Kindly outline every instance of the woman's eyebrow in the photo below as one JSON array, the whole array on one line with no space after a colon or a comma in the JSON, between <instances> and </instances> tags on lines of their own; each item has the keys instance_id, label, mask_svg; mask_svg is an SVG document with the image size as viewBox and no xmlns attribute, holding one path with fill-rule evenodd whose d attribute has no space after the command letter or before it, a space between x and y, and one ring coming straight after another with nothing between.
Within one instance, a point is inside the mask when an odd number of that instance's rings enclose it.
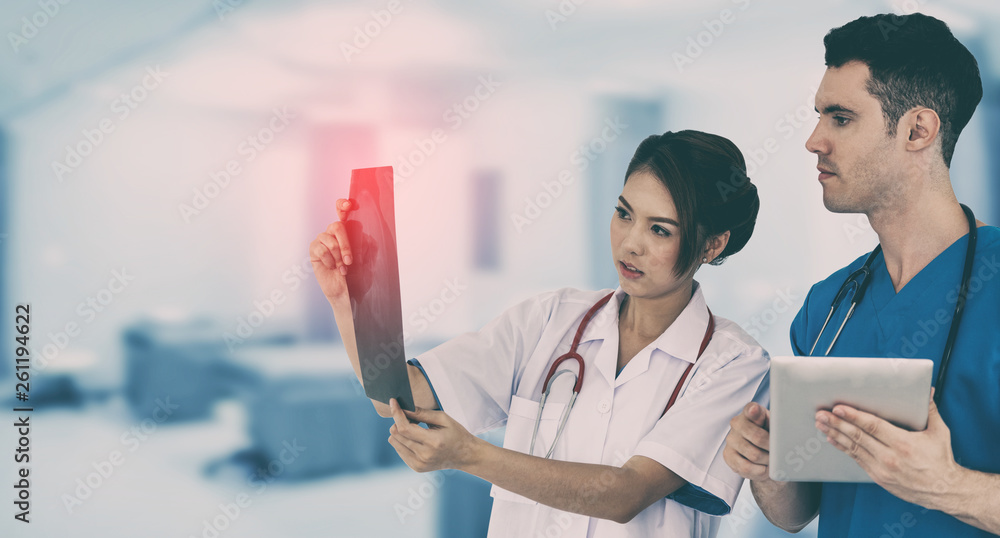
<instances>
[{"instance_id":1,"label":"woman's eyebrow","mask_svg":"<svg viewBox=\"0 0 1000 538\"><path fill-rule=\"evenodd\" d=\"M673 219L665 217L648 217L648 220L655 222L667 223L675 226L679 227L679 223ZM619 200L630 212L634 212L634 211L628 202L624 198L623 196L619 196Z\"/></svg>"}]
</instances>

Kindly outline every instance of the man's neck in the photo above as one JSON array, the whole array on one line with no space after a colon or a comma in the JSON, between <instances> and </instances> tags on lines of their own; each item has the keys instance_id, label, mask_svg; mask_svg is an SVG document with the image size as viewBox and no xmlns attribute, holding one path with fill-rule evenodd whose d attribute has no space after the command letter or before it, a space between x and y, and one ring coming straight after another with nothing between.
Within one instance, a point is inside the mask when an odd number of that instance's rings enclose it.
<instances>
[{"instance_id":1,"label":"man's neck","mask_svg":"<svg viewBox=\"0 0 1000 538\"><path fill-rule=\"evenodd\" d=\"M878 235L883 250L886 266L896 292L900 290L916 275L943 251L969 231L967 220L952 190L948 188L939 190L926 189L914 195L898 207L880 208L868 215L871 225Z\"/></svg>"}]
</instances>

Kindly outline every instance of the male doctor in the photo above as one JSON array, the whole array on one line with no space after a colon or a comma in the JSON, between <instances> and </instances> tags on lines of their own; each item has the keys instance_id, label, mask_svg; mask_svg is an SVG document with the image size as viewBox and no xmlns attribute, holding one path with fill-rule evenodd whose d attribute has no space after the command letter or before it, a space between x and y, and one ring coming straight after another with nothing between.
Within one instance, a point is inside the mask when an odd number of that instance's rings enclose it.
<instances>
[{"instance_id":1,"label":"male doctor","mask_svg":"<svg viewBox=\"0 0 1000 538\"><path fill-rule=\"evenodd\" d=\"M956 142L983 95L977 61L941 21L918 13L905 17L886 15L860 18L830 32L825 38L827 69L814 100L820 121L805 146L817 156L824 205L832 212L865 213L881 242L882 253L875 258L870 286L830 353L837 356L925 357L935 360L935 378L953 314L968 244L969 223L953 191L948 173ZM768 460L786 455L769 453L768 410L752 402L732 421L723 456L735 471L751 481L752 493L769 521L788 531L798 531L819 514L819 537L936 537L985 536L1000 532L1000 277L1000 229L977 222L978 236L967 302L945 379L938 387L940 407L931 402L927 430L907 432L873 415L842 405L816 413L816 426L834 446L852 456L873 480L875 484L780 482L768 479ZM812 287L791 328L791 344L797 355L809 354L840 285L867 258L866 254ZM827 330L816 349L825 350L836 331ZM846 313L846 307L834 314L835 328Z\"/></svg>"}]
</instances>

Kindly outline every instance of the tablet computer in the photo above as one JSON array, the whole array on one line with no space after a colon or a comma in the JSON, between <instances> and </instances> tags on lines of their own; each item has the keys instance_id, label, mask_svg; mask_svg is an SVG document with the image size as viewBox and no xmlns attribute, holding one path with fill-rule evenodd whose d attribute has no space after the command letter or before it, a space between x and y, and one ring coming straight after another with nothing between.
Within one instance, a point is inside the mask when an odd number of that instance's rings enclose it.
<instances>
[{"instance_id":1,"label":"tablet computer","mask_svg":"<svg viewBox=\"0 0 1000 538\"><path fill-rule=\"evenodd\" d=\"M346 276L351 305L363 383L367 397L386 403L395 397L403 409L413 410L414 406L403 344L403 332L394 211L393 174L392 166L352 170L349 196L357 208L349 213L344 221L354 260Z\"/></svg>"},{"instance_id":2,"label":"tablet computer","mask_svg":"<svg viewBox=\"0 0 1000 538\"><path fill-rule=\"evenodd\" d=\"M772 358L770 369L769 474L771 479L782 481L873 482L866 472L850 457L828 442L825 434L816 428L815 413L820 409L831 410L835 404L845 404L880 417L900 427L913 431L924 430L927 424L933 361L925 359L790 356Z\"/></svg>"}]
</instances>

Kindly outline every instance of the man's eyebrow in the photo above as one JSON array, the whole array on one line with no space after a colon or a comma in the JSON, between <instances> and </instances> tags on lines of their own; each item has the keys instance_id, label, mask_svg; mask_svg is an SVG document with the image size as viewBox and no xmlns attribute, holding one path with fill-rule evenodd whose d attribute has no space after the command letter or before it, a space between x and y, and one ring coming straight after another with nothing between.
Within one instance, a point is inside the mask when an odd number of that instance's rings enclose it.
<instances>
[{"instance_id":1,"label":"man's eyebrow","mask_svg":"<svg viewBox=\"0 0 1000 538\"><path fill-rule=\"evenodd\" d=\"M648 217L648 220L655 222L667 223L679 227L679 223L672 219L665 217ZM633 211L632 207L628 203L623 196L619 196L619 200L629 211Z\"/></svg>"},{"instance_id":2,"label":"man's eyebrow","mask_svg":"<svg viewBox=\"0 0 1000 538\"><path fill-rule=\"evenodd\" d=\"M826 106L823 110L823 114L842 113L852 114L856 114L855 111L840 105L835 104ZM818 114L819 110L814 107L814 109Z\"/></svg>"}]
</instances>

